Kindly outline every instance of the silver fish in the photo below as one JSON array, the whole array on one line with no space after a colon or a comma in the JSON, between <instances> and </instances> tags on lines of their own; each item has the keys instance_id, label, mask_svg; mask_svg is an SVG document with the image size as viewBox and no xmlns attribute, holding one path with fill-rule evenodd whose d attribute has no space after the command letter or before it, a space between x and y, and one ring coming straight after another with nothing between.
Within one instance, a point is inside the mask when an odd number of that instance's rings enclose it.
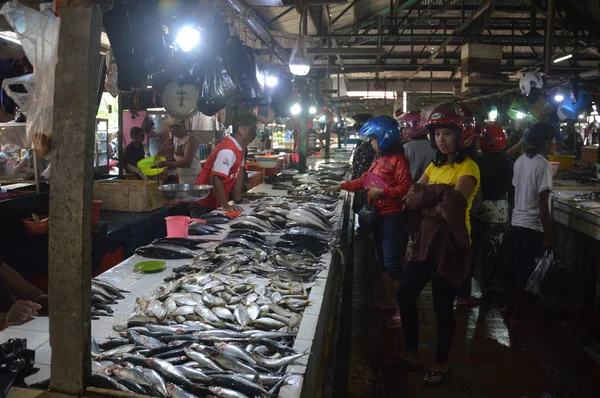
<instances>
[{"instance_id":1,"label":"silver fish","mask_svg":"<svg viewBox=\"0 0 600 398\"><path fill-rule=\"evenodd\" d=\"M195 307L189 306L184 306L177 308L177 309L174 313L175 316L184 316L189 315L194 313L195 309Z\"/></svg>"},{"instance_id":2,"label":"silver fish","mask_svg":"<svg viewBox=\"0 0 600 398\"><path fill-rule=\"evenodd\" d=\"M247 310L245 306L241 305L238 305L234 310L234 316L239 325L246 327L250 320L250 317Z\"/></svg>"},{"instance_id":3,"label":"silver fish","mask_svg":"<svg viewBox=\"0 0 600 398\"><path fill-rule=\"evenodd\" d=\"M255 285L254 292L259 296L265 296L267 291L267 290L266 286L260 285L256 286Z\"/></svg>"},{"instance_id":4,"label":"silver fish","mask_svg":"<svg viewBox=\"0 0 600 398\"><path fill-rule=\"evenodd\" d=\"M283 316L288 318L296 314L294 313L289 311L275 304L269 304L269 309L276 314Z\"/></svg>"},{"instance_id":5,"label":"silver fish","mask_svg":"<svg viewBox=\"0 0 600 398\"><path fill-rule=\"evenodd\" d=\"M104 358L107 358L120 357L124 354L126 354L132 352L136 345L134 344L129 344L131 345L126 345L118 347L114 349L106 351L98 356L95 360L100 360Z\"/></svg>"},{"instance_id":6,"label":"silver fish","mask_svg":"<svg viewBox=\"0 0 600 398\"><path fill-rule=\"evenodd\" d=\"M168 393L171 398L194 398L197 396L196 395L189 393L178 386L172 383L168 383L166 386Z\"/></svg>"},{"instance_id":7,"label":"silver fish","mask_svg":"<svg viewBox=\"0 0 600 398\"><path fill-rule=\"evenodd\" d=\"M222 319L231 321L235 321L235 318L229 309L222 307L217 307L212 309L213 313L218 317Z\"/></svg>"},{"instance_id":8,"label":"silver fish","mask_svg":"<svg viewBox=\"0 0 600 398\"><path fill-rule=\"evenodd\" d=\"M250 319L255 320L260 316L260 307L255 303L253 303L247 306L247 312L250 318Z\"/></svg>"},{"instance_id":9,"label":"silver fish","mask_svg":"<svg viewBox=\"0 0 600 398\"><path fill-rule=\"evenodd\" d=\"M263 317L256 319L255 323L271 328L271 329L280 328L286 326L286 324L282 322L269 317Z\"/></svg>"},{"instance_id":10,"label":"silver fish","mask_svg":"<svg viewBox=\"0 0 600 398\"><path fill-rule=\"evenodd\" d=\"M267 358L257 352L253 352L252 355L258 364L264 367L269 368L277 368L288 365L288 364L292 363L303 356L308 354L304 353L295 354L276 359Z\"/></svg>"},{"instance_id":11,"label":"silver fish","mask_svg":"<svg viewBox=\"0 0 600 398\"><path fill-rule=\"evenodd\" d=\"M194 300L190 297L181 297L176 299L175 300L176 304L182 306L192 306L192 307L197 305L200 304L200 303Z\"/></svg>"},{"instance_id":12,"label":"silver fish","mask_svg":"<svg viewBox=\"0 0 600 398\"><path fill-rule=\"evenodd\" d=\"M217 363L224 368L228 370L236 372L249 373L253 373L257 374L257 371L250 366L240 362L237 358L233 357L215 349L211 349L209 352L210 357Z\"/></svg>"},{"instance_id":13,"label":"silver fish","mask_svg":"<svg viewBox=\"0 0 600 398\"><path fill-rule=\"evenodd\" d=\"M209 386L208 388L210 392L221 398L249 398L248 396L244 394L234 390L221 387Z\"/></svg>"},{"instance_id":14,"label":"silver fish","mask_svg":"<svg viewBox=\"0 0 600 398\"><path fill-rule=\"evenodd\" d=\"M245 301L246 305L248 305L254 302L258 299L259 295L255 293L252 293L247 296Z\"/></svg>"},{"instance_id":15,"label":"silver fish","mask_svg":"<svg viewBox=\"0 0 600 398\"><path fill-rule=\"evenodd\" d=\"M208 368L217 371L223 371L223 369L216 364L213 360L204 354L193 350L188 348L184 349L187 356L194 361L200 364L204 368Z\"/></svg>"},{"instance_id":16,"label":"silver fish","mask_svg":"<svg viewBox=\"0 0 600 398\"><path fill-rule=\"evenodd\" d=\"M221 342L215 342L214 345L218 350L224 353L234 357L239 358L243 360L247 363L254 366L256 365L256 361L243 349L239 347L234 345Z\"/></svg>"},{"instance_id":17,"label":"silver fish","mask_svg":"<svg viewBox=\"0 0 600 398\"><path fill-rule=\"evenodd\" d=\"M196 306L194 309L196 313L209 322L214 322L216 323L220 322L220 318L215 315L210 309L204 306Z\"/></svg>"},{"instance_id":18,"label":"silver fish","mask_svg":"<svg viewBox=\"0 0 600 398\"><path fill-rule=\"evenodd\" d=\"M163 379L157 372L152 369L146 368L142 368L142 371L147 378L152 382L152 389L163 397L168 397L169 395L165 383Z\"/></svg>"},{"instance_id":19,"label":"silver fish","mask_svg":"<svg viewBox=\"0 0 600 398\"><path fill-rule=\"evenodd\" d=\"M160 301L156 300L155 300L148 304L147 308L147 312L154 316L160 320L163 320L167 314L167 312Z\"/></svg>"},{"instance_id":20,"label":"silver fish","mask_svg":"<svg viewBox=\"0 0 600 398\"><path fill-rule=\"evenodd\" d=\"M200 370L184 366L176 366L177 369L186 377L192 381L195 382L207 383L210 382L210 378Z\"/></svg>"},{"instance_id":21,"label":"silver fish","mask_svg":"<svg viewBox=\"0 0 600 398\"><path fill-rule=\"evenodd\" d=\"M110 369L114 375L118 378L123 378L134 382L142 386L147 387L153 387L153 384L151 380L141 372L134 369L121 368L117 367L114 367Z\"/></svg>"},{"instance_id":22,"label":"silver fish","mask_svg":"<svg viewBox=\"0 0 600 398\"><path fill-rule=\"evenodd\" d=\"M100 363L96 361L92 360L92 372L97 373L104 373L107 369L105 366Z\"/></svg>"},{"instance_id":23,"label":"silver fish","mask_svg":"<svg viewBox=\"0 0 600 398\"><path fill-rule=\"evenodd\" d=\"M243 298L240 296L235 295L237 296L232 296L230 300L227 301L228 304L233 305L237 304L243 301Z\"/></svg>"}]
</instances>

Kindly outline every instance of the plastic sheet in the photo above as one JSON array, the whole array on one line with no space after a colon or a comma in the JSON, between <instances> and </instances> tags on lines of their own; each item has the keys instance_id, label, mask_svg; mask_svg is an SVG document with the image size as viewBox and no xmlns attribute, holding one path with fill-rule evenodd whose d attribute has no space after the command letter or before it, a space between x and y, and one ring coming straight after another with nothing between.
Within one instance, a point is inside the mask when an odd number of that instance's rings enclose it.
<instances>
[{"instance_id":1,"label":"plastic sheet","mask_svg":"<svg viewBox=\"0 0 600 398\"><path fill-rule=\"evenodd\" d=\"M22 44L23 50L34 68L34 73L4 80L2 87L27 116L27 136L33 147L40 156L47 157L50 151L53 121L53 107L55 76L55 70L57 59L58 34L60 21L50 9L51 4L43 4L41 12L22 5L18 1L14 0L3 5L0 10L0 14L4 16L14 30ZM17 93L10 90L10 85L22 84L28 92L25 93Z\"/></svg>"}]
</instances>

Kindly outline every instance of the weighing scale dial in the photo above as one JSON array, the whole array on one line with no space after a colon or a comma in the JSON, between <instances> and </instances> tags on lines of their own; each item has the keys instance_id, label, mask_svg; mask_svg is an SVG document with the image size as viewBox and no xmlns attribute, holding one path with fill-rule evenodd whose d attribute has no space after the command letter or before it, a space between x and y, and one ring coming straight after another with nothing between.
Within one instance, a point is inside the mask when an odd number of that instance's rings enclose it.
<instances>
[{"instance_id":1,"label":"weighing scale dial","mask_svg":"<svg viewBox=\"0 0 600 398\"><path fill-rule=\"evenodd\" d=\"M175 81L169 82L163 91L162 98L163 105L166 111L172 116L178 118L189 118L199 112L197 105L199 94L199 90L197 86L188 84L188 85L181 86Z\"/></svg>"}]
</instances>

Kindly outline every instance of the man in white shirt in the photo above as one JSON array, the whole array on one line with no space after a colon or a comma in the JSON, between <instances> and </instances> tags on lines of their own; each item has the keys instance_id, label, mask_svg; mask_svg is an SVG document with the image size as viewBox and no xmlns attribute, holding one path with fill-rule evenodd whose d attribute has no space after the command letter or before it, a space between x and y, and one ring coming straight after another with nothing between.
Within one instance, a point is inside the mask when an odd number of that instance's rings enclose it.
<instances>
[{"instance_id":1,"label":"man in white shirt","mask_svg":"<svg viewBox=\"0 0 600 398\"><path fill-rule=\"evenodd\" d=\"M525 292L525 286L536 265L536 258L542 255L545 250L553 250L555 245L551 230L550 209L550 197L552 186L552 171L549 163L544 156L554 153L556 132L552 126L546 123L537 123L531 129L526 139L526 152L518 158L514 165L513 184L515 188L515 198L512 216L512 225L515 231L518 248L518 256L519 268L517 277L516 296L512 320L513 325L523 321L526 301Z\"/></svg>"}]
</instances>

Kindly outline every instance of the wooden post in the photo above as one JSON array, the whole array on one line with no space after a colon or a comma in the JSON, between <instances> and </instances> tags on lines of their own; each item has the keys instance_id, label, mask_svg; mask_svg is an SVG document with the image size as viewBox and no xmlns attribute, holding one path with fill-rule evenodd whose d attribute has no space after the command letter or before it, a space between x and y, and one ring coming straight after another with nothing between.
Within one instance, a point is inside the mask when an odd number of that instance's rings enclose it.
<instances>
[{"instance_id":1,"label":"wooden post","mask_svg":"<svg viewBox=\"0 0 600 398\"><path fill-rule=\"evenodd\" d=\"M66 0L61 3L60 13L61 21L58 46L58 61L56 68L54 104L52 170L53 176L50 192L50 214L52 226L49 237L49 270L50 344L52 349L50 389L55 392L83 396L91 371L90 335L91 329L90 306L91 272L91 217L93 178L93 153L97 94L96 90L98 69L100 62L100 35L102 24L102 12L98 6L89 6L80 0Z\"/></svg>"}]
</instances>

